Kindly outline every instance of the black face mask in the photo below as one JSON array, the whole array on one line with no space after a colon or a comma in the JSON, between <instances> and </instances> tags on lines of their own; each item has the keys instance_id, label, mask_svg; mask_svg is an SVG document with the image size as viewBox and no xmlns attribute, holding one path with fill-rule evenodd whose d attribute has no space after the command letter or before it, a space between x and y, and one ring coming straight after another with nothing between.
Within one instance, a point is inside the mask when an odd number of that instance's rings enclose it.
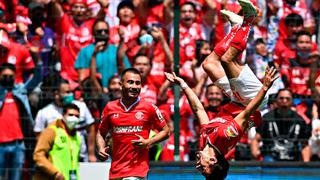
<instances>
[{"instance_id":1,"label":"black face mask","mask_svg":"<svg viewBox=\"0 0 320 180\"><path fill-rule=\"evenodd\" d=\"M109 35L95 35L95 38L94 36L96 44L98 42L105 42L105 45L108 44L109 39Z\"/></svg>"},{"instance_id":2,"label":"black face mask","mask_svg":"<svg viewBox=\"0 0 320 180\"><path fill-rule=\"evenodd\" d=\"M1 86L2 86L7 89L9 90L13 90L12 89L14 85L14 77L12 76L2 76L0 80L0 82Z\"/></svg>"}]
</instances>

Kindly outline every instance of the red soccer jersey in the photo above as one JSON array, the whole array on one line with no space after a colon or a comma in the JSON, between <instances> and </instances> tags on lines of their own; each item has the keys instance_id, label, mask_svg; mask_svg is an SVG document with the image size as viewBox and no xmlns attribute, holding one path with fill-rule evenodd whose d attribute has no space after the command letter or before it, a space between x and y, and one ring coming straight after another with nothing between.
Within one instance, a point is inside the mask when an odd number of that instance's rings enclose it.
<instances>
[{"instance_id":1,"label":"red soccer jersey","mask_svg":"<svg viewBox=\"0 0 320 180\"><path fill-rule=\"evenodd\" d=\"M74 80L78 80L78 74L74 67L75 60L81 48L93 42L92 31L92 27L95 19L88 20L83 23L79 26L74 23L71 17L66 14L65 13L58 22L57 29L61 36L58 40L60 46L61 70L61 75L65 78Z\"/></svg>"},{"instance_id":2,"label":"red soccer jersey","mask_svg":"<svg viewBox=\"0 0 320 180\"><path fill-rule=\"evenodd\" d=\"M27 48L20 44L12 42L10 42L10 46L9 51L5 56L0 56L0 62L1 64L5 62L7 62L15 65L16 69L16 78L15 83L22 83L23 81L23 73L26 71L32 70L34 67L35 66L30 54Z\"/></svg>"},{"instance_id":3,"label":"red soccer jersey","mask_svg":"<svg viewBox=\"0 0 320 180\"><path fill-rule=\"evenodd\" d=\"M157 104L157 88L152 84L148 82L149 83L144 84L141 89L140 96L140 97L146 101L151 103L153 104Z\"/></svg>"},{"instance_id":4,"label":"red soccer jersey","mask_svg":"<svg viewBox=\"0 0 320 180\"><path fill-rule=\"evenodd\" d=\"M216 118L209 121L209 124L203 125L201 129L200 142L200 149L203 149L207 143L209 143L214 146L219 150L221 154L225 155L239 142L243 135L247 131L243 131L237 123L235 122L234 117L240 113L244 108L234 103L228 103L222 107L222 110L217 114ZM256 111L250 118L246 130L252 127L261 125L262 121L260 112Z\"/></svg>"},{"instance_id":5,"label":"red soccer jersey","mask_svg":"<svg viewBox=\"0 0 320 180\"><path fill-rule=\"evenodd\" d=\"M14 100L12 93L8 93L4 101L3 107L2 108L0 112L0 130L1 128L0 135L0 143L10 142L15 140L19 140L23 139L23 135L20 122L19 111L17 103Z\"/></svg>"},{"instance_id":6,"label":"red soccer jersey","mask_svg":"<svg viewBox=\"0 0 320 180\"><path fill-rule=\"evenodd\" d=\"M183 65L186 61L194 59L196 55L196 40L200 40L205 38L203 37L202 36L201 28L200 24L196 23L193 23L190 28L187 28L185 27L180 24L179 29L179 34L180 56L180 65ZM173 52L174 49L174 41L172 37L171 40L170 47Z\"/></svg>"},{"instance_id":7,"label":"red soccer jersey","mask_svg":"<svg viewBox=\"0 0 320 180\"><path fill-rule=\"evenodd\" d=\"M148 149L141 149L133 146L130 140L137 140L138 138L135 134L139 135L148 140L150 130L153 128L160 130L164 127L166 123L159 109L155 105L139 99L128 108L126 108L121 100L112 101L107 104L102 113L102 121L99 128L102 135L106 134L110 131L112 135L113 143L112 162L110 172L110 178L120 178L132 176L139 177L146 177L149 167L149 155Z\"/></svg>"}]
</instances>

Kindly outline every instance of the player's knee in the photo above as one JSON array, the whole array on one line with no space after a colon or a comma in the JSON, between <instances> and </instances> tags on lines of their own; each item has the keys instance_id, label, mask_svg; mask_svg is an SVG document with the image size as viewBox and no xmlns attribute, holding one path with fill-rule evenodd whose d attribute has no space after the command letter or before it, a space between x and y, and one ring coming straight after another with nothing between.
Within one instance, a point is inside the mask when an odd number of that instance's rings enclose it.
<instances>
[{"instance_id":1,"label":"player's knee","mask_svg":"<svg viewBox=\"0 0 320 180\"><path fill-rule=\"evenodd\" d=\"M214 69L215 69L216 66L219 65L220 62L219 61L217 58L218 58L218 56L210 55L203 61L202 66L203 68L206 72L211 71Z\"/></svg>"}]
</instances>

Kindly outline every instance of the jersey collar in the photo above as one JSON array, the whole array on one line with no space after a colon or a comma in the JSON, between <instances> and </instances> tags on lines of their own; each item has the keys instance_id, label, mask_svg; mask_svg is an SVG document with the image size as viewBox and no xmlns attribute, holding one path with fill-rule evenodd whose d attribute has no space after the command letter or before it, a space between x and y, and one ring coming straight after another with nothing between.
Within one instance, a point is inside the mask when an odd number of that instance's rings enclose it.
<instances>
[{"instance_id":1,"label":"jersey collar","mask_svg":"<svg viewBox=\"0 0 320 180\"><path fill-rule=\"evenodd\" d=\"M140 101L140 97L138 97L135 102L134 102L127 108L123 102L122 98L123 99L122 97L120 100L120 104L122 105L126 112L127 112L135 105Z\"/></svg>"}]
</instances>

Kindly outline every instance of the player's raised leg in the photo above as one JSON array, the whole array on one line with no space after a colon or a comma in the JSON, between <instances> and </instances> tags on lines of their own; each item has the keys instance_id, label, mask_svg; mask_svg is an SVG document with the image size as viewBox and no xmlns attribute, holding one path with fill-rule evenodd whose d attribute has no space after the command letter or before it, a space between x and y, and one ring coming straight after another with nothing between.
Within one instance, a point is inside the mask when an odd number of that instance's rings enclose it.
<instances>
[{"instance_id":1,"label":"player's raised leg","mask_svg":"<svg viewBox=\"0 0 320 180\"><path fill-rule=\"evenodd\" d=\"M237 78L239 75L244 66L239 63L238 59L242 52L246 49L248 36L249 34L252 22L254 21L257 15L257 11L255 6L248 0L238 0L240 5L241 5L244 17L243 22L241 26L235 34L230 43L230 46L228 50L223 55L221 58L221 63L224 69L226 74L229 79L233 78ZM232 15L230 11L230 14L229 12L227 13Z\"/></svg>"},{"instance_id":2,"label":"player's raised leg","mask_svg":"<svg viewBox=\"0 0 320 180\"><path fill-rule=\"evenodd\" d=\"M219 87L228 95L231 97L231 91L228 79L223 68L221 64L221 56L229 49L231 41L234 37L236 33L239 29L243 21L241 17L240 16L236 14L226 10L222 10L221 13L225 16L226 16L232 25L232 28L230 32L222 41L217 44L212 52L205 60L202 65L212 82L213 82Z\"/></svg>"}]
</instances>

